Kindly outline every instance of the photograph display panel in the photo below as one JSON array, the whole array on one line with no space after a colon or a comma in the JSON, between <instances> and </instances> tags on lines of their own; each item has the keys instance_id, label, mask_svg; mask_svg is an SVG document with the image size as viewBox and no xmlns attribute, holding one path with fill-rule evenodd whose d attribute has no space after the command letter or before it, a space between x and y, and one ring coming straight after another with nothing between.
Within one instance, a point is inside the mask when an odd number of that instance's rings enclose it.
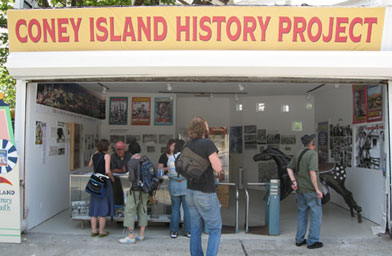
<instances>
[{"instance_id":1,"label":"photograph display panel","mask_svg":"<svg viewBox=\"0 0 392 256\"><path fill-rule=\"evenodd\" d=\"M172 100L168 97L156 97L154 100L154 125L173 125L173 100Z\"/></svg>"},{"instance_id":2,"label":"photograph display panel","mask_svg":"<svg viewBox=\"0 0 392 256\"><path fill-rule=\"evenodd\" d=\"M37 95L36 102L40 104L63 110L79 114L101 119L105 119L105 100L99 97L94 93L77 84L71 83L65 83L63 84L38 84L37 89ZM90 107L95 106L97 107Z\"/></svg>"},{"instance_id":3,"label":"photograph display panel","mask_svg":"<svg viewBox=\"0 0 392 256\"><path fill-rule=\"evenodd\" d=\"M133 97L132 100L132 113L131 124L134 125L150 125L150 116L151 98L149 97Z\"/></svg>"},{"instance_id":4,"label":"photograph display panel","mask_svg":"<svg viewBox=\"0 0 392 256\"><path fill-rule=\"evenodd\" d=\"M241 126L233 126L231 127L230 128L230 153L242 153L243 149L243 127Z\"/></svg>"},{"instance_id":5,"label":"photograph display panel","mask_svg":"<svg viewBox=\"0 0 392 256\"><path fill-rule=\"evenodd\" d=\"M127 125L128 119L128 97L110 97L109 112L109 124L112 125Z\"/></svg>"},{"instance_id":6,"label":"photograph display panel","mask_svg":"<svg viewBox=\"0 0 392 256\"><path fill-rule=\"evenodd\" d=\"M330 138L329 137L330 158L331 162L338 163L343 165L347 167L352 167L353 151L353 133L351 125L341 125L337 124L337 125L330 124L329 132Z\"/></svg>"},{"instance_id":7,"label":"photograph display panel","mask_svg":"<svg viewBox=\"0 0 392 256\"><path fill-rule=\"evenodd\" d=\"M381 169L385 168L384 140L384 124L372 124L370 125L362 125L357 127L356 131L355 142L355 151L356 155L355 160L355 166L358 167L372 169Z\"/></svg>"}]
</instances>

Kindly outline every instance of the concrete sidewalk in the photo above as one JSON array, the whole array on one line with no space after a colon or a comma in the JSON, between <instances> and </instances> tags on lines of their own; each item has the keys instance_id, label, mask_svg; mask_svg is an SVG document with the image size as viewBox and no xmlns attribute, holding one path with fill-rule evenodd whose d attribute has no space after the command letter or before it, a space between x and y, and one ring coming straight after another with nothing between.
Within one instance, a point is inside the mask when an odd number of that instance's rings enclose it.
<instances>
[{"instance_id":1,"label":"concrete sidewalk","mask_svg":"<svg viewBox=\"0 0 392 256\"><path fill-rule=\"evenodd\" d=\"M155 234L155 230L149 230L145 240L132 245L123 245L118 243L118 240L124 236L117 234L112 234L104 238L91 238L87 235L75 234L56 234L32 232L23 235L23 240L22 244L0 244L0 255L5 256L19 256L27 255L32 256L83 255L87 256L110 255L143 255L176 256L189 255L189 239L185 237L179 237L175 239L168 238L168 234L164 236ZM219 255L285 255L351 255L391 255L392 249L392 241L385 235L368 238L342 239L336 238L323 240L325 246L320 249L311 250L304 247L295 247L293 239L265 236L251 235L243 233L233 235L222 235L221 246L220 245ZM206 248L208 236L203 234L203 246Z\"/></svg>"}]
</instances>

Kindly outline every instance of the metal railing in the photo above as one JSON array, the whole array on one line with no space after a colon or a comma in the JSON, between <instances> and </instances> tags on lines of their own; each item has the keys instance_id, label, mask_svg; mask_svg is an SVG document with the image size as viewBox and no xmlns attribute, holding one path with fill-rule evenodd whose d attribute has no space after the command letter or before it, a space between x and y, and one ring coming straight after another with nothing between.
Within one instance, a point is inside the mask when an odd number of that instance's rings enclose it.
<instances>
[{"instance_id":1,"label":"metal railing","mask_svg":"<svg viewBox=\"0 0 392 256\"><path fill-rule=\"evenodd\" d=\"M239 214L239 190L237 185L235 184L237 183L219 183L219 185L231 186L235 187L236 191L236 198L235 215L235 232L238 233L239 231L239 220L238 222Z\"/></svg>"},{"instance_id":2,"label":"metal railing","mask_svg":"<svg viewBox=\"0 0 392 256\"><path fill-rule=\"evenodd\" d=\"M244 187L244 189L246 197L245 217L245 232L248 233L249 223L249 197L248 186L266 186L269 184L266 182L262 183L247 183L247 186Z\"/></svg>"}]
</instances>

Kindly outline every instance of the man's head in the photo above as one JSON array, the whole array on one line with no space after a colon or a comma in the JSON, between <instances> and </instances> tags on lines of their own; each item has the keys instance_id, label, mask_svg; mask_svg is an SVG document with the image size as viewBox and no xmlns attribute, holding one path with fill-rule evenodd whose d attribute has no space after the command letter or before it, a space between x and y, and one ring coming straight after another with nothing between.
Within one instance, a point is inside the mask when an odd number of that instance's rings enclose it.
<instances>
[{"instance_id":1,"label":"man's head","mask_svg":"<svg viewBox=\"0 0 392 256\"><path fill-rule=\"evenodd\" d=\"M121 141L118 141L115 145L115 149L116 153L119 157L123 157L125 154L125 143Z\"/></svg>"},{"instance_id":2,"label":"man's head","mask_svg":"<svg viewBox=\"0 0 392 256\"><path fill-rule=\"evenodd\" d=\"M315 139L316 135L314 134L305 134L305 135L301 137L301 141L304 146L304 147L308 147L312 149L316 148L315 147Z\"/></svg>"},{"instance_id":3,"label":"man's head","mask_svg":"<svg viewBox=\"0 0 392 256\"><path fill-rule=\"evenodd\" d=\"M188 131L189 136L193 139L200 138L208 138L209 130L207 122L201 117L196 117L194 118L193 118L189 126Z\"/></svg>"}]
</instances>

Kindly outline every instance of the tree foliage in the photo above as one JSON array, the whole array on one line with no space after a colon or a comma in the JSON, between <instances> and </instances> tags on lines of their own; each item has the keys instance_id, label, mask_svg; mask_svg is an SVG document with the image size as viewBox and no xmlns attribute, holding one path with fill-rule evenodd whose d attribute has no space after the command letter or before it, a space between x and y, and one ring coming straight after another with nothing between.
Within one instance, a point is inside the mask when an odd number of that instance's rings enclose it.
<instances>
[{"instance_id":1,"label":"tree foliage","mask_svg":"<svg viewBox=\"0 0 392 256\"><path fill-rule=\"evenodd\" d=\"M8 43L7 20L6 14L7 10L12 8L14 1L8 0L2 0L0 3L0 92L3 92L5 95L4 101L9 104L11 108L15 108L15 80L10 76L6 67L5 66L6 61L9 54Z\"/></svg>"}]
</instances>

